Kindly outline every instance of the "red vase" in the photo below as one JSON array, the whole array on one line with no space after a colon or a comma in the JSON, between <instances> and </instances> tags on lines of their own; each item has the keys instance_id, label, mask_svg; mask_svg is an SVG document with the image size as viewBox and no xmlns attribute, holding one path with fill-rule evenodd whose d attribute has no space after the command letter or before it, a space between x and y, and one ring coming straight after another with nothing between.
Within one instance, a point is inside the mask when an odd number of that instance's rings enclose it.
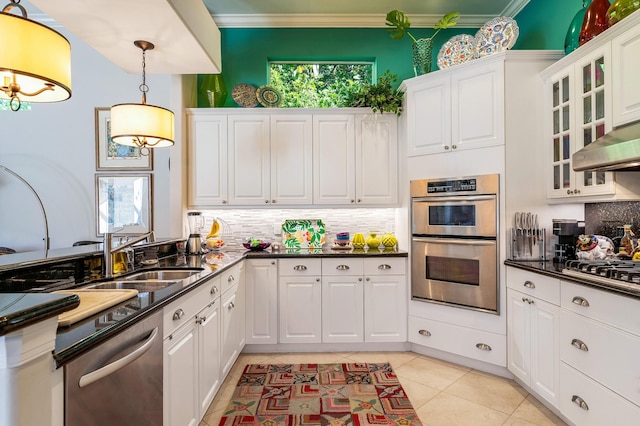
<instances>
[{"instance_id":1,"label":"red vase","mask_svg":"<svg viewBox=\"0 0 640 426\"><path fill-rule=\"evenodd\" d=\"M610 6L609 0L593 0L587 9L584 17L579 40L579 46L584 44L608 28L607 12Z\"/></svg>"}]
</instances>

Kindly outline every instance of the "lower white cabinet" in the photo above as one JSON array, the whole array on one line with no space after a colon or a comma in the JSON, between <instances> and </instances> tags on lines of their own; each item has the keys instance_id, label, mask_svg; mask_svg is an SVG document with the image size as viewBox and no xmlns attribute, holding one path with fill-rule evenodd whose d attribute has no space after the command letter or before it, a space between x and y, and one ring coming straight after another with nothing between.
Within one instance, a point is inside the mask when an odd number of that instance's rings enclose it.
<instances>
[{"instance_id":1,"label":"lower white cabinet","mask_svg":"<svg viewBox=\"0 0 640 426\"><path fill-rule=\"evenodd\" d=\"M279 292L279 343L320 343L322 339L322 296L321 273L321 259L316 259L280 259L278 284Z\"/></svg>"},{"instance_id":2,"label":"lower white cabinet","mask_svg":"<svg viewBox=\"0 0 640 426\"><path fill-rule=\"evenodd\" d=\"M369 342L407 342L407 285L405 271L406 263L404 259L399 258L395 259L364 259L364 341Z\"/></svg>"},{"instance_id":3,"label":"lower white cabinet","mask_svg":"<svg viewBox=\"0 0 640 426\"><path fill-rule=\"evenodd\" d=\"M246 344L274 344L278 342L278 265L276 259L246 259L245 264L245 272L244 276L246 292Z\"/></svg>"},{"instance_id":4,"label":"lower white cabinet","mask_svg":"<svg viewBox=\"0 0 640 426\"><path fill-rule=\"evenodd\" d=\"M221 316L220 305L220 300L216 300L209 304L206 308L197 315L196 320L198 331L198 354L199 386L198 392L199 412L201 416L206 412L221 384L220 367L220 320Z\"/></svg>"},{"instance_id":5,"label":"lower white cabinet","mask_svg":"<svg viewBox=\"0 0 640 426\"><path fill-rule=\"evenodd\" d=\"M342 276L322 276L322 342L364 342L364 312L363 289L363 275L346 275Z\"/></svg>"},{"instance_id":6,"label":"lower white cabinet","mask_svg":"<svg viewBox=\"0 0 640 426\"><path fill-rule=\"evenodd\" d=\"M239 280L235 285L222 294L221 301L221 373L222 377L226 377L243 348L245 343L245 303L244 284L243 280Z\"/></svg>"}]
</instances>

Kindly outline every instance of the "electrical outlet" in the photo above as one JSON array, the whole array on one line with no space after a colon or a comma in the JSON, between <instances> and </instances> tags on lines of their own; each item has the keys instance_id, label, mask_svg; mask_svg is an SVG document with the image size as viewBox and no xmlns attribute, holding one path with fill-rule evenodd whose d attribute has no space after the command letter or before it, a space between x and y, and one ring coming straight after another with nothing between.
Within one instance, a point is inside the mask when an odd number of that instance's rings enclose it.
<instances>
[{"instance_id":1,"label":"electrical outlet","mask_svg":"<svg viewBox=\"0 0 640 426\"><path fill-rule=\"evenodd\" d=\"M282 231L281 225L273 225L273 231L274 235L278 236L281 235L281 229Z\"/></svg>"}]
</instances>

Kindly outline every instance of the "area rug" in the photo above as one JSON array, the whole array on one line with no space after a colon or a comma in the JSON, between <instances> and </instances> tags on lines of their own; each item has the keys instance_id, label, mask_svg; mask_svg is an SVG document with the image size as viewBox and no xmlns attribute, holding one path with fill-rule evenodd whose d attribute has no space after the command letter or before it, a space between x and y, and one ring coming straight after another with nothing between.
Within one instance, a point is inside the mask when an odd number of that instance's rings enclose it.
<instances>
[{"instance_id":1,"label":"area rug","mask_svg":"<svg viewBox=\"0 0 640 426\"><path fill-rule=\"evenodd\" d=\"M336 363L332 364L250 364L245 368L219 425L253 425L276 426L316 425L422 425L397 377L388 363Z\"/></svg>"}]
</instances>

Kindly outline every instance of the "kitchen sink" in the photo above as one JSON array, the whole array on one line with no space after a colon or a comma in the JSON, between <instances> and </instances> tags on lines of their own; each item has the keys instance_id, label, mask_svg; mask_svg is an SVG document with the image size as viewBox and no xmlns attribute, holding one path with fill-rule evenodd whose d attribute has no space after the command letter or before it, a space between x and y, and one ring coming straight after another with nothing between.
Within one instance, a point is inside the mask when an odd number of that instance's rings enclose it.
<instances>
[{"instance_id":1,"label":"kitchen sink","mask_svg":"<svg viewBox=\"0 0 640 426\"><path fill-rule=\"evenodd\" d=\"M122 280L129 281L133 280L137 281L150 280L159 280L163 281L172 280L182 280L190 277L201 272L203 269L178 270L172 269L174 270L151 270L137 273L126 277L122 277Z\"/></svg>"},{"instance_id":2,"label":"kitchen sink","mask_svg":"<svg viewBox=\"0 0 640 426\"><path fill-rule=\"evenodd\" d=\"M88 286L82 288L84 289L134 289L140 292L153 292L181 282L178 280L159 280L155 279L153 280L137 280L113 281L98 283Z\"/></svg>"}]
</instances>

